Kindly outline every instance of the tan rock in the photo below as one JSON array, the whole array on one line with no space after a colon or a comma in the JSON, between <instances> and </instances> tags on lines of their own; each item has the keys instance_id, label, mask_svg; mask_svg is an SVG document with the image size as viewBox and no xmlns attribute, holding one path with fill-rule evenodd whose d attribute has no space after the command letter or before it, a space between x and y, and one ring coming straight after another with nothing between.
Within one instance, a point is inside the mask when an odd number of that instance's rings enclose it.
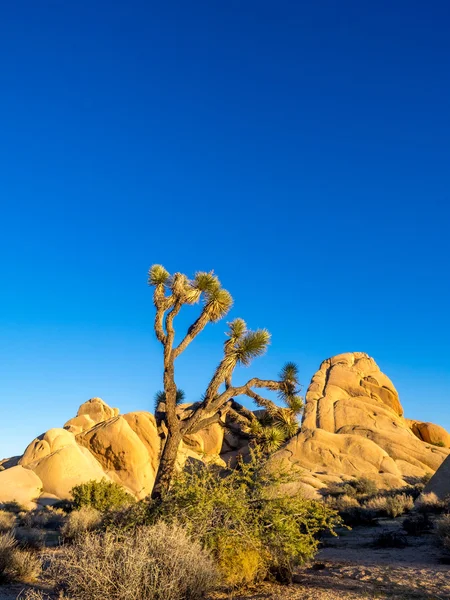
<instances>
[{"instance_id":1,"label":"tan rock","mask_svg":"<svg viewBox=\"0 0 450 600\"><path fill-rule=\"evenodd\" d=\"M15 501L29 508L35 507L35 501L42 491L42 482L38 476L30 470L18 465L0 472L0 503Z\"/></svg>"},{"instance_id":2,"label":"tan rock","mask_svg":"<svg viewBox=\"0 0 450 600\"><path fill-rule=\"evenodd\" d=\"M88 450L75 444L71 444L63 447L27 466L41 479L44 493L54 495L62 499L71 499L71 491L73 487L91 480L95 480L99 481L103 478L110 479L103 471L101 466Z\"/></svg>"},{"instance_id":3,"label":"tan rock","mask_svg":"<svg viewBox=\"0 0 450 600\"><path fill-rule=\"evenodd\" d=\"M98 424L89 430L77 435L77 442L89 450L96 458L110 477L130 490L139 499L143 498L151 492L155 480L157 460L159 451L159 439L156 429L156 425L152 416L144 413L130 413L125 416L119 416Z\"/></svg>"},{"instance_id":4,"label":"tan rock","mask_svg":"<svg viewBox=\"0 0 450 600\"><path fill-rule=\"evenodd\" d=\"M67 445L76 445L75 437L72 433L61 428L53 428L32 441L26 449L19 461L19 465L26 466L54 452Z\"/></svg>"},{"instance_id":5,"label":"tan rock","mask_svg":"<svg viewBox=\"0 0 450 600\"><path fill-rule=\"evenodd\" d=\"M424 493L434 493L439 499L443 500L450 497L450 456L448 456L427 484L424 490Z\"/></svg>"},{"instance_id":6,"label":"tan rock","mask_svg":"<svg viewBox=\"0 0 450 600\"><path fill-rule=\"evenodd\" d=\"M403 416L403 410L396 389L388 377L382 373L373 359L364 353L349 353L336 356L323 362L318 372L314 375L307 391L304 415L301 430L273 459L280 458L292 468L303 470L302 480L311 486L316 479L323 483L331 475L342 478L368 476L383 486L404 485L409 479L418 478L437 469L449 453L448 449L437 447L418 439ZM442 433L427 426L428 438Z\"/></svg>"},{"instance_id":7,"label":"tan rock","mask_svg":"<svg viewBox=\"0 0 450 600\"><path fill-rule=\"evenodd\" d=\"M436 445L448 448L450 448L450 434L441 426L428 422L424 422L412 420L405 420L414 434L421 440L430 444Z\"/></svg>"},{"instance_id":8,"label":"tan rock","mask_svg":"<svg viewBox=\"0 0 450 600\"><path fill-rule=\"evenodd\" d=\"M100 398L92 398L81 405L77 413L77 416L69 420L64 426L64 428L75 434L77 434L90 429L98 423L103 422L115 417L119 414L119 409L110 407Z\"/></svg>"}]
</instances>

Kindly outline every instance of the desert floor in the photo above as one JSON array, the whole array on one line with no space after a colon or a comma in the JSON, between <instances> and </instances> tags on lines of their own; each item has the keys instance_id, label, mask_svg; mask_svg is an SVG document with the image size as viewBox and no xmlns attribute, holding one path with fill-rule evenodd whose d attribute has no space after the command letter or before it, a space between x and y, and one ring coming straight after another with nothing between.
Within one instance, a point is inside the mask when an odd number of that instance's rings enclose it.
<instances>
[{"instance_id":1,"label":"desert floor","mask_svg":"<svg viewBox=\"0 0 450 600\"><path fill-rule=\"evenodd\" d=\"M207 600L321 600L386 598L403 599L450 600L450 565L444 563L441 549L437 546L435 535L427 534L417 537L407 536L408 545L403 548L386 548L378 549L373 547L374 540L382 532L389 531L401 533L402 517L394 520L381 519L379 525L374 527L355 527L350 531L342 530L337 538L327 538L314 563L299 570L295 577L295 583L289 586L265 583L245 592L227 593L216 593ZM0 586L0 600L15 600L22 597L25 589L23 585Z\"/></svg>"}]
</instances>

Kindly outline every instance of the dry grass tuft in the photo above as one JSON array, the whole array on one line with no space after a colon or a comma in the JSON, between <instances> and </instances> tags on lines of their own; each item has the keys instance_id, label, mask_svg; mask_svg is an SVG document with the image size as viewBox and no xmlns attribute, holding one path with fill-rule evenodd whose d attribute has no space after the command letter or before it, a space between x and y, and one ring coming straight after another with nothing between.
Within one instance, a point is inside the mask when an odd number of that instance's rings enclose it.
<instances>
[{"instance_id":1,"label":"dry grass tuft","mask_svg":"<svg viewBox=\"0 0 450 600\"><path fill-rule=\"evenodd\" d=\"M0 581L6 583L16 581L32 582L38 577L41 571L41 563L38 557L33 553L19 548L15 539L10 533L0 535Z\"/></svg>"},{"instance_id":2,"label":"dry grass tuft","mask_svg":"<svg viewBox=\"0 0 450 600\"><path fill-rule=\"evenodd\" d=\"M432 513L439 514L444 510L446 506L446 502L441 500L437 497L435 493L432 492L424 494L422 493L416 501L416 505L418 510L423 513Z\"/></svg>"},{"instance_id":3,"label":"dry grass tuft","mask_svg":"<svg viewBox=\"0 0 450 600\"><path fill-rule=\"evenodd\" d=\"M81 535L94 530L99 527L102 520L102 515L100 511L90 507L85 507L72 512L68 515L64 524L61 530L62 535L65 539L70 540L74 539Z\"/></svg>"},{"instance_id":4,"label":"dry grass tuft","mask_svg":"<svg viewBox=\"0 0 450 600\"><path fill-rule=\"evenodd\" d=\"M0 510L0 533L4 533L12 530L16 523L16 518L14 514L8 511Z\"/></svg>"},{"instance_id":5,"label":"dry grass tuft","mask_svg":"<svg viewBox=\"0 0 450 600\"><path fill-rule=\"evenodd\" d=\"M60 587L73 600L171 600L198 600L218 582L218 573L212 558L203 550L198 542L187 537L183 529L160 523L150 527L141 527L126 535L109 532L103 533L88 533L75 539L72 545L64 547L62 552L51 560L50 573Z\"/></svg>"},{"instance_id":6,"label":"dry grass tuft","mask_svg":"<svg viewBox=\"0 0 450 600\"><path fill-rule=\"evenodd\" d=\"M386 511L389 517L395 518L402 515L407 512L411 511L414 507L414 500L412 496L402 493L386 498Z\"/></svg>"}]
</instances>

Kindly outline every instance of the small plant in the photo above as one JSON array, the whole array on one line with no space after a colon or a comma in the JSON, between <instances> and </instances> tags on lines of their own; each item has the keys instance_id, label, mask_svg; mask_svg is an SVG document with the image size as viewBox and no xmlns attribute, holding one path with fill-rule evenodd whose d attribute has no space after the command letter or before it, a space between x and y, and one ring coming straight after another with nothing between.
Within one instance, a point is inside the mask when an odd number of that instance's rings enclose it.
<instances>
[{"instance_id":1,"label":"small plant","mask_svg":"<svg viewBox=\"0 0 450 600\"><path fill-rule=\"evenodd\" d=\"M376 548L405 548L408 544L407 540L405 536L401 534L396 532L387 531L383 532L376 537L372 545Z\"/></svg>"},{"instance_id":2,"label":"small plant","mask_svg":"<svg viewBox=\"0 0 450 600\"><path fill-rule=\"evenodd\" d=\"M345 525L349 527L362 526L374 526L378 525L377 513L373 510L367 508L361 507L353 507L355 508L350 508L343 511L340 514Z\"/></svg>"},{"instance_id":3,"label":"small plant","mask_svg":"<svg viewBox=\"0 0 450 600\"><path fill-rule=\"evenodd\" d=\"M73 498L74 507L78 509L86 507L90 507L102 512L111 509L136 502L135 498L131 495L119 484L102 479L101 481L92 480L74 487L71 491Z\"/></svg>"},{"instance_id":4,"label":"small plant","mask_svg":"<svg viewBox=\"0 0 450 600\"><path fill-rule=\"evenodd\" d=\"M0 535L0 582L5 583L16 581L34 581L38 576L41 569L41 564L39 558L33 553L19 548L15 539L10 533Z\"/></svg>"},{"instance_id":5,"label":"small plant","mask_svg":"<svg viewBox=\"0 0 450 600\"><path fill-rule=\"evenodd\" d=\"M91 507L84 507L72 512L68 515L64 524L61 530L62 536L66 539L71 540L76 538L83 534L98 528L102 521L102 515L99 511Z\"/></svg>"},{"instance_id":6,"label":"small plant","mask_svg":"<svg viewBox=\"0 0 450 600\"><path fill-rule=\"evenodd\" d=\"M414 502L413 497L405 494L398 494L386 498L386 511L388 515L393 518L400 516L406 512L411 511L414 507Z\"/></svg>"},{"instance_id":7,"label":"small plant","mask_svg":"<svg viewBox=\"0 0 450 600\"><path fill-rule=\"evenodd\" d=\"M441 544L446 550L450 551L450 514L446 514L439 519L436 524L436 532L439 540Z\"/></svg>"},{"instance_id":8,"label":"small plant","mask_svg":"<svg viewBox=\"0 0 450 600\"><path fill-rule=\"evenodd\" d=\"M154 526L138 528L128 535L110 532L100 533L89 533L77 539L72 545L64 547L61 553L51 558L49 574L72 600L122 600L126 598L144 600L199 600L218 583L218 572L210 555L201 547L199 542L188 537L183 529L177 526L168 526L162 522Z\"/></svg>"},{"instance_id":9,"label":"small plant","mask_svg":"<svg viewBox=\"0 0 450 600\"><path fill-rule=\"evenodd\" d=\"M56 509L52 507L46 507L38 509L32 510L28 512L21 518L20 522L27 527L31 528L60 529L64 523L65 515L64 511L61 509Z\"/></svg>"},{"instance_id":10,"label":"small plant","mask_svg":"<svg viewBox=\"0 0 450 600\"><path fill-rule=\"evenodd\" d=\"M365 477L361 477L350 483L355 488L357 495L362 496L372 496L378 494L378 488L375 482L370 479Z\"/></svg>"},{"instance_id":11,"label":"small plant","mask_svg":"<svg viewBox=\"0 0 450 600\"><path fill-rule=\"evenodd\" d=\"M17 501L14 500L9 502L0 503L0 510L17 514L25 512L27 512L27 508L17 502Z\"/></svg>"},{"instance_id":12,"label":"small plant","mask_svg":"<svg viewBox=\"0 0 450 600\"><path fill-rule=\"evenodd\" d=\"M425 494L423 493L420 495L416 502L417 509L422 513L439 514L445 510L446 506L446 502L438 498L435 493L431 492Z\"/></svg>"},{"instance_id":13,"label":"small plant","mask_svg":"<svg viewBox=\"0 0 450 600\"><path fill-rule=\"evenodd\" d=\"M387 497L379 495L365 501L363 505L364 508L374 511L378 516L384 516L388 514L387 507Z\"/></svg>"},{"instance_id":14,"label":"small plant","mask_svg":"<svg viewBox=\"0 0 450 600\"><path fill-rule=\"evenodd\" d=\"M428 513L422 513L424 514L413 515L408 517L403 520L402 526L406 533L411 536L419 536L429 532L433 527L433 525L429 518Z\"/></svg>"},{"instance_id":15,"label":"small plant","mask_svg":"<svg viewBox=\"0 0 450 600\"><path fill-rule=\"evenodd\" d=\"M44 544L44 533L41 529L37 528L25 527L17 527L13 533L19 547L26 549L33 550L39 550L43 548Z\"/></svg>"},{"instance_id":16,"label":"small plant","mask_svg":"<svg viewBox=\"0 0 450 600\"><path fill-rule=\"evenodd\" d=\"M14 527L16 522L16 518L14 514L8 511L0 510L0 533L4 533L10 531Z\"/></svg>"}]
</instances>

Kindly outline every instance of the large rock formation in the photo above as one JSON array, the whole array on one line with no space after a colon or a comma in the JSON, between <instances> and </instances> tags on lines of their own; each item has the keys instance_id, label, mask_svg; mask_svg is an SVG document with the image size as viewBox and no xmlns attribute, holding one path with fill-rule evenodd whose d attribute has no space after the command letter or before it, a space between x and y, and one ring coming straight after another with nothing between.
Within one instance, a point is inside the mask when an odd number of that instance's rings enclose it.
<instances>
[{"instance_id":1,"label":"large rock formation","mask_svg":"<svg viewBox=\"0 0 450 600\"><path fill-rule=\"evenodd\" d=\"M405 419L397 391L388 377L382 373L374 360L364 353L345 353L324 361L313 378L307 391L304 416L300 432L273 458L302 472L301 480L315 488L325 487L329 482L361 476L370 477L383 486L399 486L427 474L436 471L449 453L448 449L433 445L413 433L410 422ZM429 426L425 429L430 432L433 427Z\"/></svg>"},{"instance_id":2,"label":"large rock formation","mask_svg":"<svg viewBox=\"0 0 450 600\"><path fill-rule=\"evenodd\" d=\"M450 498L450 456L448 456L427 484L424 490L424 493L434 493L441 500L445 499Z\"/></svg>"},{"instance_id":3,"label":"large rock formation","mask_svg":"<svg viewBox=\"0 0 450 600\"><path fill-rule=\"evenodd\" d=\"M450 453L450 435L442 428L433 424L405 419L397 391L388 377L381 372L374 360L364 353L347 353L325 360L307 390L304 416L300 432L272 457L273 464L281 464L298 473L298 484L313 493L331 483L362 476L370 477L381 486L399 486L436 471ZM119 483L139 499L149 494L153 487L159 460L161 437L165 435L163 402L157 407L156 418L148 412L133 412L120 416L118 409L111 408L99 398L94 398L81 405L76 417L68 421L63 428L51 429L31 442L21 457L0 462L0 502L14 500L30 505L34 502L50 503L60 498L70 498L71 487L89 480L106 478ZM185 436L180 446L177 465L180 470L188 459L234 465L237 457L248 455L248 436L238 434L240 429L223 419L220 423L216 423L193 435ZM187 418L196 406L184 403L177 408L180 420ZM448 478L448 468L441 477Z\"/></svg>"},{"instance_id":4,"label":"large rock formation","mask_svg":"<svg viewBox=\"0 0 450 600\"><path fill-rule=\"evenodd\" d=\"M145 411L129 413L119 417L119 409L109 407L101 398L93 398L80 406L76 417L67 421L63 428L54 428L41 435L30 443L21 457L2 461L0 472L0 502L15 500L30 507L34 502L45 503L70 498L71 489L76 485L92 480L107 479L121 484L138 499L147 496L152 490L158 466L161 440L155 417ZM214 424L204 430L185 438L180 448L177 464L182 469L187 459L221 462L218 456L222 446L223 429L220 425ZM181 418L191 410L189 405L184 405L179 408Z\"/></svg>"}]
</instances>

